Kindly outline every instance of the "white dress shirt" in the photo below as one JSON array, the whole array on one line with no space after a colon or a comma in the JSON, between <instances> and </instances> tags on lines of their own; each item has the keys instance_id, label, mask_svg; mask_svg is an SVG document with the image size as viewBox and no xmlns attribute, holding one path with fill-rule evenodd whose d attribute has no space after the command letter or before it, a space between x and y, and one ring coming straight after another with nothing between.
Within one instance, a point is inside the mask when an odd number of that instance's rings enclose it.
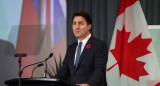
<instances>
[{"instance_id":1,"label":"white dress shirt","mask_svg":"<svg viewBox=\"0 0 160 86\"><path fill-rule=\"evenodd\" d=\"M81 53L82 53L85 46L91 36L91 34L89 34L86 38L81 41L82 42L81 49ZM77 52L78 46L80 41L78 39L78 44L76 48L75 55L74 64L75 66Z\"/></svg>"}]
</instances>

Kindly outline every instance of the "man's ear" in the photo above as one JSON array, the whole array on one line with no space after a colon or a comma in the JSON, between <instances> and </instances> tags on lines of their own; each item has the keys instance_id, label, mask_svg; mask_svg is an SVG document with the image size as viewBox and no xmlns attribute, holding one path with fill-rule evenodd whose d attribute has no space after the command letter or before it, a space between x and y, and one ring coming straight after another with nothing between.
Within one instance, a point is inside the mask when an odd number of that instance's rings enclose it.
<instances>
[{"instance_id":1,"label":"man's ear","mask_svg":"<svg viewBox=\"0 0 160 86\"><path fill-rule=\"evenodd\" d=\"M89 31L91 28L91 24L88 24Z\"/></svg>"}]
</instances>

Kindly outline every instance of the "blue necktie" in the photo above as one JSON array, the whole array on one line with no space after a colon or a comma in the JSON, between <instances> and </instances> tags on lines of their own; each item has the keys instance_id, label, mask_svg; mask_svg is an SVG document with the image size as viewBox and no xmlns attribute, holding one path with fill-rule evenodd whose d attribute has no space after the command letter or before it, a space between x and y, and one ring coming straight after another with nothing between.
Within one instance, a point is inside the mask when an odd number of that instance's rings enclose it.
<instances>
[{"instance_id":1,"label":"blue necktie","mask_svg":"<svg viewBox=\"0 0 160 86\"><path fill-rule=\"evenodd\" d=\"M75 66L77 69L78 62L80 58L81 52L81 48L82 42L79 42L77 53Z\"/></svg>"}]
</instances>

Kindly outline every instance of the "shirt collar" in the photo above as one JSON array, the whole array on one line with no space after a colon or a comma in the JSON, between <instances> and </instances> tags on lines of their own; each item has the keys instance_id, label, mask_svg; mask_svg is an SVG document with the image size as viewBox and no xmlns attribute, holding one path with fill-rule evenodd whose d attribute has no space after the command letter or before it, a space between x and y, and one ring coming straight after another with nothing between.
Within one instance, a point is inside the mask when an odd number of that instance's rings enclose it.
<instances>
[{"instance_id":1,"label":"shirt collar","mask_svg":"<svg viewBox=\"0 0 160 86\"><path fill-rule=\"evenodd\" d=\"M85 45L91 36L91 34L89 34L86 38L81 41L83 45ZM78 39L78 45L80 41Z\"/></svg>"}]
</instances>

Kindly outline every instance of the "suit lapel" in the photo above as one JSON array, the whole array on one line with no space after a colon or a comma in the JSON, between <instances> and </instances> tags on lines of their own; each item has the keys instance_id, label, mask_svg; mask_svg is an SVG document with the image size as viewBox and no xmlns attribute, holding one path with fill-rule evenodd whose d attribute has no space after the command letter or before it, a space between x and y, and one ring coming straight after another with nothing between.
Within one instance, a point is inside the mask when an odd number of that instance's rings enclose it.
<instances>
[{"instance_id":1,"label":"suit lapel","mask_svg":"<svg viewBox=\"0 0 160 86\"><path fill-rule=\"evenodd\" d=\"M79 60L77 68L77 70L80 65L82 61L85 57L86 53L90 51L90 49L88 49L87 50L86 45L88 45L88 44L92 46L92 45L94 38L92 35L86 44L82 53Z\"/></svg>"},{"instance_id":2,"label":"suit lapel","mask_svg":"<svg viewBox=\"0 0 160 86\"><path fill-rule=\"evenodd\" d=\"M75 54L76 48L78 44L78 42L76 42L73 47L72 52L73 52L71 56L71 64L74 71L74 74L76 69L74 65Z\"/></svg>"}]
</instances>

